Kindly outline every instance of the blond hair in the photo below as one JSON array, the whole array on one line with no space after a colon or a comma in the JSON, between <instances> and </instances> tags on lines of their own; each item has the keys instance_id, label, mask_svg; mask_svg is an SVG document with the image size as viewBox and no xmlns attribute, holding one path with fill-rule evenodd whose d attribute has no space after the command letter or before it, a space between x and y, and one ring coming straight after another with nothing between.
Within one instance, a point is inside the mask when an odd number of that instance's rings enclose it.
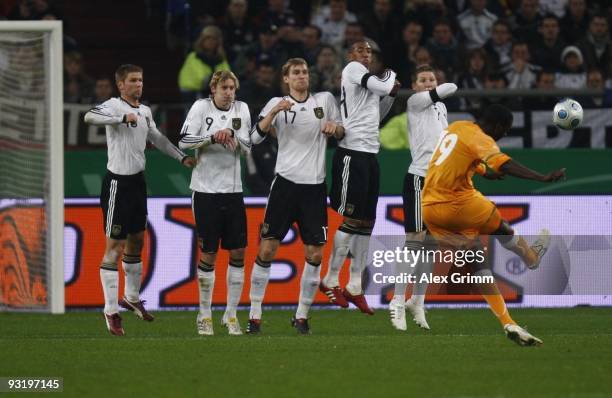
<instances>
[{"instance_id":1,"label":"blond hair","mask_svg":"<svg viewBox=\"0 0 612 398\"><path fill-rule=\"evenodd\" d=\"M226 70L221 70L215 72L212 76L209 85L210 88L216 87L218 84L226 80L231 79L234 83L237 91L240 87L239 82L236 76L233 72Z\"/></svg>"},{"instance_id":2,"label":"blond hair","mask_svg":"<svg viewBox=\"0 0 612 398\"><path fill-rule=\"evenodd\" d=\"M213 25L209 25L202 29L198 38L195 42L193 47L196 52L201 50L204 39L208 37L212 37L217 39L217 44L216 55L225 61L226 57L225 52L223 48L223 36L222 32L218 27Z\"/></svg>"}]
</instances>

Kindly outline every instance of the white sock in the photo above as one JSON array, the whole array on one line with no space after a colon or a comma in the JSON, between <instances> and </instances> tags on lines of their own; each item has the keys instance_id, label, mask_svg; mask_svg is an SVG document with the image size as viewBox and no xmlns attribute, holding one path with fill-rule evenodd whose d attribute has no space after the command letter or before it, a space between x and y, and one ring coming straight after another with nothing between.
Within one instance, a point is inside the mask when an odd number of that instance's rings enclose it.
<instances>
[{"instance_id":1,"label":"white sock","mask_svg":"<svg viewBox=\"0 0 612 398\"><path fill-rule=\"evenodd\" d=\"M100 278L103 289L104 297L105 300L104 313L108 315L111 315L119 312L118 305L118 270L111 270L100 268Z\"/></svg>"},{"instance_id":2,"label":"white sock","mask_svg":"<svg viewBox=\"0 0 612 398\"><path fill-rule=\"evenodd\" d=\"M199 312L198 319L212 318L212 313L211 308L213 291L215 280L215 273L214 269L211 271L204 271L198 267L197 273L198 277L199 293Z\"/></svg>"},{"instance_id":3,"label":"white sock","mask_svg":"<svg viewBox=\"0 0 612 398\"><path fill-rule=\"evenodd\" d=\"M405 299L407 287L407 283L404 281L408 274L410 274L412 270L407 263L403 262L395 262L395 275L400 281L395 283L394 294L393 301L403 304L406 299Z\"/></svg>"},{"instance_id":4,"label":"white sock","mask_svg":"<svg viewBox=\"0 0 612 398\"><path fill-rule=\"evenodd\" d=\"M131 302L139 302L139 293L141 285L141 277L142 273L143 265L142 261L135 263L127 263L123 260L122 263L123 269L125 273L125 285L124 294L127 299Z\"/></svg>"},{"instance_id":5,"label":"white sock","mask_svg":"<svg viewBox=\"0 0 612 398\"><path fill-rule=\"evenodd\" d=\"M250 300L251 304L249 318L252 319L261 319L262 313L262 304L270 274L270 267L263 267L255 263L251 275Z\"/></svg>"},{"instance_id":6,"label":"white sock","mask_svg":"<svg viewBox=\"0 0 612 398\"><path fill-rule=\"evenodd\" d=\"M320 280L320 264L314 266L306 261L301 278L300 287L299 304L295 315L297 319L306 319L310 308L314 299Z\"/></svg>"},{"instance_id":7,"label":"white sock","mask_svg":"<svg viewBox=\"0 0 612 398\"><path fill-rule=\"evenodd\" d=\"M363 272L367 264L367 257L370 239L370 235L361 235L355 234L351 242L350 252L352 256L349 270L350 272L350 278L346 288L350 294L355 295L363 294L362 281Z\"/></svg>"},{"instance_id":8,"label":"white sock","mask_svg":"<svg viewBox=\"0 0 612 398\"><path fill-rule=\"evenodd\" d=\"M428 283L424 281L420 283L421 275L425 274L430 275L433 270L433 265L434 265L432 261L420 261L415 268L416 281L414 285L412 295L410 299L412 303L422 306L424 305L425 297L428 286Z\"/></svg>"},{"instance_id":9,"label":"white sock","mask_svg":"<svg viewBox=\"0 0 612 398\"><path fill-rule=\"evenodd\" d=\"M349 252L349 246L354 235L338 230L335 234L327 273L323 280L323 284L328 287L334 287L339 286L339 274Z\"/></svg>"},{"instance_id":10,"label":"white sock","mask_svg":"<svg viewBox=\"0 0 612 398\"><path fill-rule=\"evenodd\" d=\"M227 319L236 317L236 309L239 303L244 283L244 267L237 267L230 265L228 267L226 280L227 286L227 304L225 314Z\"/></svg>"}]
</instances>

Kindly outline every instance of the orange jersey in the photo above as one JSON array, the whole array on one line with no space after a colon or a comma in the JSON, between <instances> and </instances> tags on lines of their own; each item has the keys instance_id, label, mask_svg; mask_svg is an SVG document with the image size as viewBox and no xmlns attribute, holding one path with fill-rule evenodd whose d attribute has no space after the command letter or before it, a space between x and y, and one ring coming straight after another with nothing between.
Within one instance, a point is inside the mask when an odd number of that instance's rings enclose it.
<instances>
[{"instance_id":1,"label":"orange jersey","mask_svg":"<svg viewBox=\"0 0 612 398\"><path fill-rule=\"evenodd\" d=\"M487 167L497 172L501 166L511 158L502 152L493 139L482 131L478 125L469 121L458 121L451 124L443 133L430 161L423 191L423 206L433 205L438 203L461 202L481 195L474 187L472 180L474 173L484 174Z\"/></svg>"}]
</instances>

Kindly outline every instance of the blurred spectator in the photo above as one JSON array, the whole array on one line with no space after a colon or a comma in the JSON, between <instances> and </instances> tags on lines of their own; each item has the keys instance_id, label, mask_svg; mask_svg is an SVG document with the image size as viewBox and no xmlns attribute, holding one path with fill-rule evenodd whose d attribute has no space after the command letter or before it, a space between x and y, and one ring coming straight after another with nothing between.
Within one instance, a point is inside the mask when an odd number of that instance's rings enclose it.
<instances>
[{"instance_id":1,"label":"blurred spectator","mask_svg":"<svg viewBox=\"0 0 612 398\"><path fill-rule=\"evenodd\" d=\"M491 36L492 27L497 18L494 14L490 12L485 8L486 4L486 0L470 0L470 8L457 16L457 20L465 40L465 45L467 49L472 49L482 47Z\"/></svg>"},{"instance_id":2,"label":"blurred spectator","mask_svg":"<svg viewBox=\"0 0 612 398\"><path fill-rule=\"evenodd\" d=\"M47 0L31 0L29 3L33 13L33 19L40 20L47 14L51 14L57 17L56 19L60 20L60 13L57 7L51 2Z\"/></svg>"},{"instance_id":3,"label":"blurred spectator","mask_svg":"<svg viewBox=\"0 0 612 398\"><path fill-rule=\"evenodd\" d=\"M287 59L297 56L301 56L301 46L291 45L280 41L280 31L276 25L266 25L261 27L258 36L258 41L239 56L236 62L246 66L246 72L242 75L247 76L254 72L258 63L262 61L270 64L278 70Z\"/></svg>"},{"instance_id":4,"label":"blurred spectator","mask_svg":"<svg viewBox=\"0 0 612 398\"><path fill-rule=\"evenodd\" d=\"M19 0L12 10L8 15L8 20L34 20L34 13L32 9L30 0Z\"/></svg>"},{"instance_id":5,"label":"blurred spectator","mask_svg":"<svg viewBox=\"0 0 612 398\"><path fill-rule=\"evenodd\" d=\"M487 66L488 66L487 55L485 50L481 48L472 50L467 53L464 72L459 77L457 83L459 88L468 89L482 89L484 86L484 81L488 71ZM479 98L475 97L468 97L463 99L462 109L480 108L480 103Z\"/></svg>"},{"instance_id":6,"label":"blurred spectator","mask_svg":"<svg viewBox=\"0 0 612 398\"><path fill-rule=\"evenodd\" d=\"M487 42L484 48L487 52L493 64L497 67L509 63L511 59L512 41L512 37L509 24L504 20L498 20L493 25L491 37Z\"/></svg>"},{"instance_id":7,"label":"blurred spectator","mask_svg":"<svg viewBox=\"0 0 612 398\"><path fill-rule=\"evenodd\" d=\"M519 8L509 22L511 26L513 37L521 41L532 42L538 38L538 28L540 25L541 17L538 12L539 8L538 0L521 0Z\"/></svg>"},{"instance_id":8,"label":"blurred spectator","mask_svg":"<svg viewBox=\"0 0 612 398\"><path fill-rule=\"evenodd\" d=\"M267 0L267 7L264 11L260 19L263 25L275 25L280 28L284 26L290 26L294 27L298 25L295 14L292 10L287 8L285 0Z\"/></svg>"},{"instance_id":9,"label":"blurred spectator","mask_svg":"<svg viewBox=\"0 0 612 398\"><path fill-rule=\"evenodd\" d=\"M206 96L208 89L209 80L213 73L219 70L229 70L230 67L227 61L223 47L223 38L221 30L217 27L212 25L204 28L201 32L193 47L193 51L189 53L179 72L178 83L185 103L192 103L198 98Z\"/></svg>"},{"instance_id":10,"label":"blurred spectator","mask_svg":"<svg viewBox=\"0 0 612 398\"><path fill-rule=\"evenodd\" d=\"M421 46L417 49L416 49L414 57L414 63L416 66L421 65L427 64L430 65L435 66L434 60L429 51L426 47Z\"/></svg>"},{"instance_id":11,"label":"blurred spectator","mask_svg":"<svg viewBox=\"0 0 612 398\"><path fill-rule=\"evenodd\" d=\"M588 17L586 4L586 0L568 0L568 10L565 15L561 20L561 31L565 41L570 44L574 44L582 39L588 29Z\"/></svg>"},{"instance_id":12,"label":"blurred spectator","mask_svg":"<svg viewBox=\"0 0 612 398\"><path fill-rule=\"evenodd\" d=\"M512 110L523 110L522 104L520 98L516 96L508 97L496 97L491 95L481 99L481 110L492 104L500 104L505 106ZM502 91L508 87L508 83L504 75L500 73L491 73L486 76L484 84L484 88L490 90L497 90Z\"/></svg>"},{"instance_id":13,"label":"blurred spectator","mask_svg":"<svg viewBox=\"0 0 612 398\"><path fill-rule=\"evenodd\" d=\"M243 65L237 65L235 62L238 55L239 54L254 43L257 39L257 35L255 27L247 16L248 4L246 0L231 0L227 7L226 13L219 26L222 29L224 40L225 49L227 49L227 57L233 71L238 75L243 75L245 66Z\"/></svg>"},{"instance_id":14,"label":"blurred spectator","mask_svg":"<svg viewBox=\"0 0 612 398\"><path fill-rule=\"evenodd\" d=\"M532 52L534 55L534 62L545 69L552 70L559 70L561 67L561 54L566 45L560 37L560 29L558 20L554 15L550 14L542 18L539 30L539 37L532 48Z\"/></svg>"},{"instance_id":15,"label":"blurred spectator","mask_svg":"<svg viewBox=\"0 0 612 398\"><path fill-rule=\"evenodd\" d=\"M111 98L114 92L113 83L110 78L106 77L102 77L97 79L95 83L94 93L94 97L92 103L97 104L101 103Z\"/></svg>"},{"instance_id":16,"label":"blurred spectator","mask_svg":"<svg viewBox=\"0 0 612 398\"><path fill-rule=\"evenodd\" d=\"M78 51L78 45L76 41L73 37L66 35L68 34L63 34L62 38L63 44L63 53ZM52 13L47 13L41 17L41 20L59 20L58 16ZM64 22L64 30L65 32L66 26Z\"/></svg>"},{"instance_id":17,"label":"blurred spectator","mask_svg":"<svg viewBox=\"0 0 612 398\"><path fill-rule=\"evenodd\" d=\"M579 48L575 46L568 46L563 51L561 57L563 65L560 72L556 76L556 86L559 88L585 89L587 77L586 75L583 56Z\"/></svg>"},{"instance_id":18,"label":"blurred spectator","mask_svg":"<svg viewBox=\"0 0 612 398\"><path fill-rule=\"evenodd\" d=\"M314 25L306 25L302 30L302 46L303 56L309 65L314 65L317 61L317 57L322 48L321 37L321 32L320 28Z\"/></svg>"},{"instance_id":19,"label":"blurred spectator","mask_svg":"<svg viewBox=\"0 0 612 398\"><path fill-rule=\"evenodd\" d=\"M335 48L329 45L322 45L318 55L316 64L310 66L309 74L310 76L310 87L312 92L328 91L335 95L340 95L340 80L342 69Z\"/></svg>"},{"instance_id":20,"label":"blurred spectator","mask_svg":"<svg viewBox=\"0 0 612 398\"><path fill-rule=\"evenodd\" d=\"M87 102L93 97L94 80L85 73L81 54L77 52L73 52L64 54L64 101L68 103L76 103Z\"/></svg>"},{"instance_id":21,"label":"blurred spectator","mask_svg":"<svg viewBox=\"0 0 612 398\"><path fill-rule=\"evenodd\" d=\"M242 100L248 103L251 113L253 121L256 121L260 111L270 99L281 94L278 85L278 81L274 66L271 60L261 57L258 61L256 70L253 77L247 80L241 85L240 96Z\"/></svg>"},{"instance_id":22,"label":"blurred spectator","mask_svg":"<svg viewBox=\"0 0 612 398\"><path fill-rule=\"evenodd\" d=\"M449 10L446 5L445 0L414 0L405 2L407 11L406 18L408 20L417 20L423 27L424 37L429 37L433 29L433 24L437 19L449 17Z\"/></svg>"},{"instance_id":23,"label":"blurred spectator","mask_svg":"<svg viewBox=\"0 0 612 398\"><path fill-rule=\"evenodd\" d=\"M552 110L559 99L552 96L541 95L543 96L531 97L526 97L523 101L526 110ZM536 88L540 91L545 91L555 89L555 73L551 71L543 70L538 75L536 83Z\"/></svg>"},{"instance_id":24,"label":"blurred spectator","mask_svg":"<svg viewBox=\"0 0 612 398\"><path fill-rule=\"evenodd\" d=\"M457 42L453 35L451 25L446 19L440 19L434 23L433 31L433 35L427 42L426 46L433 58L436 66L445 70L446 73L453 74L455 70L458 48Z\"/></svg>"},{"instance_id":25,"label":"blurred spectator","mask_svg":"<svg viewBox=\"0 0 612 398\"><path fill-rule=\"evenodd\" d=\"M411 21L407 23L402 32L402 46L400 51L399 47L396 51L396 57L393 64L399 80L402 82L411 82L411 74L415 67L413 60L416 49L420 47L423 31L422 25L417 21Z\"/></svg>"},{"instance_id":26,"label":"blurred spectator","mask_svg":"<svg viewBox=\"0 0 612 398\"><path fill-rule=\"evenodd\" d=\"M584 39L579 42L578 46L581 50L584 56L587 67L600 69L603 73L605 78L612 78L612 41L610 37L608 21L604 15L599 14L593 16L589 24L589 28Z\"/></svg>"},{"instance_id":27,"label":"blurred spectator","mask_svg":"<svg viewBox=\"0 0 612 398\"><path fill-rule=\"evenodd\" d=\"M384 149L393 150L409 149L408 132L407 116L406 112L403 112L391 118L380 130L380 144Z\"/></svg>"},{"instance_id":28,"label":"blurred spectator","mask_svg":"<svg viewBox=\"0 0 612 398\"><path fill-rule=\"evenodd\" d=\"M606 102L606 98L604 96L604 79L602 73L599 69L590 69L587 74L587 88L601 91L601 95L593 96L584 96L577 99L581 104L584 108L593 108L606 107L612 105L612 104Z\"/></svg>"},{"instance_id":29,"label":"blurred spectator","mask_svg":"<svg viewBox=\"0 0 612 398\"><path fill-rule=\"evenodd\" d=\"M364 28L364 34L379 44L385 62L389 63L393 58L393 54L401 41L402 16L393 12L393 5L391 0L374 0L373 9L366 12L360 17L360 22Z\"/></svg>"},{"instance_id":30,"label":"blurred spectator","mask_svg":"<svg viewBox=\"0 0 612 398\"><path fill-rule=\"evenodd\" d=\"M564 17L566 13L566 9L568 4L568 0L540 0L540 13L543 15L550 14L554 15L559 19Z\"/></svg>"},{"instance_id":31,"label":"blurred spectator","mask_svg":"<svg viewBox=\"0 0 612 398\"><path fill-rule=\"evenodd\" d=\"M530 53L527 43L518 41L512 44L511 60L510 63L502 66L501 71L505 76L508 83L508 88L515 89L529 89L535 85L537 75L541 69L539 66L529 63L530 59Z\"/></svg>"},{"instance_id":32,"label":"blurred spectator","mask_svg":"<svg viewBox=\"0 0 612 398\"><path fill-rule=\"evenodd\" d=\"M322 37L321 41L326 44L329 44L340 48L344 40L344 36L347 24L357 22L357 19L353 13L347 11L347 7L346 0L330 0L329 6L322 6L318 13L313 16L312 20L312 24L316 25L322 30Z\"/></svg>"}]
</instances>

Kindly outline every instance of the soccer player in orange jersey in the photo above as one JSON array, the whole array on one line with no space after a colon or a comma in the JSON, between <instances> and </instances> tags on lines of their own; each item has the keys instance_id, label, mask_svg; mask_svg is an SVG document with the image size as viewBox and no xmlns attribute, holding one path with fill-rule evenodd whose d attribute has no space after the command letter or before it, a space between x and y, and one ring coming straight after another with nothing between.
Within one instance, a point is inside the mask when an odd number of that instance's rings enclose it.
<instances>
[{"instance_id":1,"label":"soccer player in orange jersey","mask_svg":"<svg viewBox=\"0 0 612 398\"><path fill-rule=\"evenodd\" d=\"M480 246L479 235L494 235L504 247L520 256L530 269L537 268L550 243L549 232L543 229L535 243L531 246L521 237L515 234L507 221L503 220L495 205L474 188L472 177L476 172L490 179L500 179L507 175L544 182L557 181L565 176L565 169L556 170L550 173L543 175L520 164L501 152L495 141L506 135L512 124L512 113L504 106L495 104L485 109L478 122L464 121L453 122L443 133L431 159L423 193L423 217L429 231L441 245L463 248L465 247L476 248ZM507 336L520 345L537 345L543 342L516 324L509 314L496 284L478 284L478 288L501 323ZM491 270L473 263L475 275L492 275Z\"/></svg>"}]
</instances>

